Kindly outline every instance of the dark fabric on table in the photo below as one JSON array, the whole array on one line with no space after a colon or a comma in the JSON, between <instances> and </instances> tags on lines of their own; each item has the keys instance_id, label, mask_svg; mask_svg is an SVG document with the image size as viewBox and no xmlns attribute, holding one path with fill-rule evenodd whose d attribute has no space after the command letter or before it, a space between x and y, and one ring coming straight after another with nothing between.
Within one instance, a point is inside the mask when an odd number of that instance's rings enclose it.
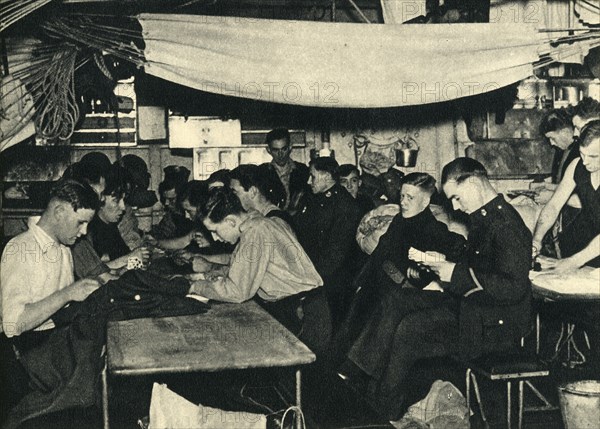
<instances>
[{"instance_id":1,"label":"dark fabric on table","mask_svg":"<svg viewBox=\"0 0 600 429\"><path fill-rule=\"evenodd\" d=\"M101 352L105 342L106 325L108 320L120 320L144 317L161 317L200 313L206 311L207 305L185 297L189 288L189 282L183 277L167 279L145 271L128 271L117 280L111 281L97 290L81 303L72 303L52 316L56 328L48 332L31 331L12 338L19 360L29 377L31 390L11 411L4 428L15 428L23 421L42 415L74 407L86 407L98 403L100 375L103 363Z\"/></svg>"}]
</instances>

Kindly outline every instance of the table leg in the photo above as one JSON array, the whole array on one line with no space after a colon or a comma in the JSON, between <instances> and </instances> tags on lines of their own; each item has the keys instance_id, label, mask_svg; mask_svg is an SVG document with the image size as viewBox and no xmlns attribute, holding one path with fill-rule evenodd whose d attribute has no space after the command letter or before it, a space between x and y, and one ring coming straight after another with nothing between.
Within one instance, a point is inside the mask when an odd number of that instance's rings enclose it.
<instances>
[{"instance_id":1,"label":"table leg","mask_svg":"<svg viewBox=\"0 0 600 429\"><path fill-rule=\"evenodd\" d=\"M101 374L102 380L102 400L103 422L103 429L109 429L109 418L108 395L108 384L107 367L106 360Z\"/></svg>"},{"instance_id":2,"label":"table leg","mask_svg":"<svg viewBox=\"0 0 600 429\"><path fill-rule=\"evenodd\" d=\"M296 405L299 411L301 409L301 370L297 368L296 373ZM298 411L298 413L295 413L295 425L296 429L302 429L303 418Z\"/></svg>"}]
</instances>

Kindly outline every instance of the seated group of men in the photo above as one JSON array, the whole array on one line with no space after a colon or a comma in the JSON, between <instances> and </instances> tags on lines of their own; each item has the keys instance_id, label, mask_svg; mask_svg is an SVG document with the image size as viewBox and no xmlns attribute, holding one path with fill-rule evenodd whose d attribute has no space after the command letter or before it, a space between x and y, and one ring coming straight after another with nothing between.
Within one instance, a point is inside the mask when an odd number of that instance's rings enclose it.
<instances>
[{"instance_id":1,"label":"seated group of men","mask_svg":"<svg viewBox=\"0 0 600 429\"><path fill-rule=\"evenodd\" d=\"M343 332L358 289L376 289L377 310L368 315L344 351L351 364L369 376L376 386L372 393L380 411L392 420L398 418L403 405L406 378L417 359L454 354L469 358L488 352L513 348L529 329L531 304L532 235L515 209L490 185L485 168L473 159L459 158L444 166L441 177L442 189L454 208L470 215L469 239L451 232L433 216L428 206L435 189L435 179L424 172L405 175L400 190L400 211L370 257L357 257L356 231L364 210L340 182L337 161L328 157L313 159L309 168L291 160L289 134L276 129L266 141L274 162L266 166L240 166L231 172L229 179L209 191L187 192L185 209L204 231L202 247L220 241L231 244L232 252L190 256L195 273L189 275L190 291L216 301L241 302L254 298L321 357L331 353L332 340ZM2 256L0 303L2 329L17 351L27 341L29 347L42 343L53 331L52 315L70 302L83 300L109 278L116 275L134 256L146 263L150 252L145 246L131 251L121 246L116 225L124 210L119 169L114 169L104 181L63 179L56 184L48 205L40 219L30 224L30 229L9 242ZM573 161L556 193L555 201L564 203L574 189L579 193L584 209L597 216L588 218L593 239L568 258L556 262L556 270L584 266L600 254L598 191L600 168L600 123L591 123L582 134L580 157ZM90 244L100 257L99 270L77 272L76 250L87 231L94 233ZM555 212L543 215L535 232L536 238L544 235ZM427 253L420 265L411 260L413 249ZM301 177L308 171L311 192L304 192ZM284 191L267 179L275 173Z\"/></svg>"}]
</instances>

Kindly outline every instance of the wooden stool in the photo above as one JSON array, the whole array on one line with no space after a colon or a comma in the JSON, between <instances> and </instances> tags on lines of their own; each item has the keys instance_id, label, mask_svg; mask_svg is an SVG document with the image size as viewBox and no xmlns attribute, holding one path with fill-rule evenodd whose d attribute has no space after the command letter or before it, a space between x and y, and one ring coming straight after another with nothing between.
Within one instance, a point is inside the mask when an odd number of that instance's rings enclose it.
<instances>
[{"instance_id":1,"label":"wooden stool","mask_svg":"<svg viewBox=\"0 0 600 429\"><path fill-rule=\"evenodd\" d=\"M522 428L522 416L524 411L547 411L556 409L529 381L534 378L549 376L549 369L535 356L523 354L497 354L486 355L471 361L462 363L466 366L466 394L467 406L470 410L470 385L472 381L481 416L487 429L488 425L483 408L476 374L483 376L493 381L498 380L506 381L507 387L507 428L511 429L511 412L512 408L511 391L513 381L518 381L519 390L518 405L518 429ZM528 386L537 397L542 401L544 405L532 407L523 407L524 386Z\"/></svg>"}]
</instances>

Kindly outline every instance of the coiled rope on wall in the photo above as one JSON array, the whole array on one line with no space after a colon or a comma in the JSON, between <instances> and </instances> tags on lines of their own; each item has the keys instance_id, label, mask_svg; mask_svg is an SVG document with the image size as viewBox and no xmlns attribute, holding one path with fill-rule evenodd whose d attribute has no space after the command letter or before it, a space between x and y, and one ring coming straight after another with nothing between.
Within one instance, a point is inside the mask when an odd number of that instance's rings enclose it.
<instances>
[{"instance_id":1,"label":"coiled rope on wall","mask_svg":"<svg viewBox=\"0 0 600 429\"><path fill-rule=\"evenodd\" d=\"M35 121L38 132L43 138L51 140L56 139L64 141L70 138L75 130L75 126L79 118L79 107L76 99L74 77L78 49L72 46L62 51L55 53L45 70L39 70L42 75L39 81L41 86L38 92L39 96L43 98L42 107L37 116Z\"/></svg>"}]
</instances>

